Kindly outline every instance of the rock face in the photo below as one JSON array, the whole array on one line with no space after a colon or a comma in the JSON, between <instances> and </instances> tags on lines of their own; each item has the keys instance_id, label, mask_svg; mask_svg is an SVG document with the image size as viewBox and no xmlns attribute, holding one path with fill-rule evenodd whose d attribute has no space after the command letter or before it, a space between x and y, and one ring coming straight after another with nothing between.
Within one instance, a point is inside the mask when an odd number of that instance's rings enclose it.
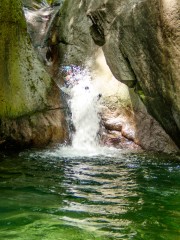
<instances>
[{"instance_id":1,"label":"rock face","mask_svg":"<svg viewBox=\"0 0 180 240\"><path fill-rule=\"evenodd\" d=\"M134 129L133 140L145 149L165 151L177 150L173 142L166 133L168 133L178 146L180 146L179 118L180 75L178 65L179 54L178 43L179 32L177 27L179 23L178 16L179 3L177 1L161 0L140 0L97 0L81 1L83 0L71 1L65 0L60 10L58 24L59 30L58 43L59 41L60 63L64 65L72 64L87 65L92 69L92 74L96 75L97 70L94 64L97 58L99 49L103 50L106 61L111 71L115 78L124 83L130 88L129 95L123 103L119 102L119 107L114 105L112 108L118 109L123 112L130 105L134 123L130 126ZM138 97L137 93L146 106L149 112L146 109ZM130 117L127 121L131 122L132 117ZM117 95L113 97L121 97ZM165 132L161 127L165 128ZM108 130L106 122L105 124Z\"/></svg>"},{"instance_id":2,"label":"rock face","mask_svg":"<svg viewBox=\"0 0 180 240\"><path fill-rule=\"evenodd\" d=\"M31 7L24 7L24 12L26 19L28 32L30 36L33 45L38 56L38 57L43 64L46 68L46 69L51 75L51 76L55 75L56 70L58 66L58 59L57 38L56 19L56 15L58 14L60 7L60 5L59 5L52 8L50 6L40 7L39 9L35 9Z\"/></svg>"},{"instance_id":3,"label":"rock face","mask_svg":"<svg viewBox=\"0 0 180 240\"><path fill-rule=\"evenodd\" d=\"M180 77L179 60L180 56L179 41L180 34L179 30L179 2L175 0L90 0L62 1L54 1L54 9L49 9L49 13L41 11L41 18L38 23L42 31L47 30L46 36L40 34L34 42L36 49L40 45L42 51L41 60L48 66L48 70L57 81L62 82L62 77L58 69L63 65L75 64L89 67L93 79L99 84L99 88L103 96L104 109L101 114L103 122L105 135L102 134L102 140L108 144L112 144L118 147L131 145L134 149L139 146L147 150L153 150L169 152L178 150L175 144L180 147ZM63 142L66 138L66 127L62 101L57 87L43 68L36 55L28 37L20 0L13 1L1 0L0 5L0 62L0 146L8 144L23 146L37 146L44 145L50 142L59 141ZM32 1L24 0L27 6L33 8Z\"/></svg>"},{"instance_id":4,"label":"rock face","mask_svg":"<svg viewBox=\"0 0 180 240\"><path fill-rule=\"evenodd\" d=\"M129 104L126 108L118 102L114 103L106 103L107 107L102 113L102 117L105 128L102 139L104 142L104 140L111 143L111 136L108 134L115 134L116 137L112 136L112 138L116 140L115 146L121 148L139 149L139 147L147 150L154 151L154 150L162 152L167 152L178 151L175 145L169 136L165 132L160 125L153 117L148 114L146 109L142 102L138 98L136 94L131 93L131 96L134 95L133 105ZM119 143L116 139L119 135Z\"/></svg>"},{"instance_id":5,"label":"rock face","mask_svg":"<svg viewBox=\"0 0 180 240\"><path fill-rule=\"evenodd\" d=\"M171 0L154 0L150 1L146 0L116 0L118 1L109 0L107 1L98 1L99 5L92 0L88 10L88 14L93 23L92 32L92 36L96 44L103 45L103 49L108 64L111 70L117 79L134 88L141 98L147 107L148 111L152 114L176 143L180 147L180 70L179 66L180 54L179 44L180 34L180 17L180 1Z\"/></svg>"},{"instance_id":6,"label":"rock face","mask_svg":"<svg viewBox=\"0 0 180 240\"><path fill-rule=\"evenodd\" d=\"M24 17L20 0L12 1L2 0L0 3L0 32L1 36L0 41L0 121L0 146L15 145L18 147L29 146L41 146L50 142L57 141L64 141L66 136L64 115L63 111L63 107L60 101L59 91L55 84L43 68L37 57L36 53L31 45L30 40L27 34L25 18Z\"/></svg>"}]
</instances>

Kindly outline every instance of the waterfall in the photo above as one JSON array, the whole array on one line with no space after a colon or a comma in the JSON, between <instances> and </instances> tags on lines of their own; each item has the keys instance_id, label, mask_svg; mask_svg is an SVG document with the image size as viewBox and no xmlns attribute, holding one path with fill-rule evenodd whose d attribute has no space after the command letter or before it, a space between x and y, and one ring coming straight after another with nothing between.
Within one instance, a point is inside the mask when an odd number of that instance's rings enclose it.
<instances>
[{"instance_id":1,"label":"waterfall","mask_svg":"<svg viewBox=\"0 0 180 240\"><path fill-rule=\"evenodd\" d=\"M72 140L72 144L73 148L80 149L85 149L89 150L98 146L98 141L97 136L99 129L98 105L98 94L94 88L92 83L86 79L84 80L79 82L79 84L75 85L72 89L72 96L69 102L72 115L72 122L75 128L75 132L73 135Z\"/></svg>"},{"instance_id":2,"label":"waterfall","mask_svg":"<svg viewBox=\"0 0 180 240\"><path fill-rule=\"evenodd\" d=\"M90 76L89 71L85 70L76 69L76 71L70 69L70 71L66 77L67 80L66 85L69 86L65 88L61 88L63 91L69 94L69 98L68 103L71 113L71 120L75 130L72 136L72 145L71 147L73 150L90 152L97 149L99 144L98 142L98 138L99 124L100 120L98 112L99 112L99 93L96 89Z\"/></svg>"}]
</instances>

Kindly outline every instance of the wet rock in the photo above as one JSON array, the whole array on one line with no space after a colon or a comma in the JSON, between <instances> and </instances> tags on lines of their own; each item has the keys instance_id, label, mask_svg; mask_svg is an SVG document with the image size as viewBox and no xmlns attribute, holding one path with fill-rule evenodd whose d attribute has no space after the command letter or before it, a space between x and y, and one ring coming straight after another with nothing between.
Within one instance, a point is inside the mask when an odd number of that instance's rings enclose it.
<instances>
[{"instance_id":1,"label":"wet rock","mask_svg":"<svg viewBox=\"0 0 180 240\"><path fill-rule=\"evenodd\" d=\"M138 146L145 150L165 152L169 153L178 151L178 149L172 140L165 131L164 131L156 120L148 114L146 109L143 105L140 100L138 105L138 99L135 100L137 105L128 110L121 107L117 105L113 104L113 109L111 104L109 108L104 108L102 114L102 121L105 129L102 132L103 140L105 137L105 141L103 141L105 144L113 146L122 146L123 141L128 144L123 144L123 149L126 145L127 148L133 148ZM119 135L115 137L109 132L114 132ZM118 145L116 139L116 138L121 137Z\"/></svg>"},{"instance_id":2,"label":"wet rock","mask_svg":"<svg viewBox=\"0 0 180 240\"><path fill-rule=\"evenodd\" d=\"M180 148L180 78L179 57L180 59L179 42L180 33L179 28L180 21L179 16L179 1L157 0L145 0L141 1L137 0L119 0L115 1L111 0L105 1L91 1L88 10L88 15L91 16L93 26L97 26L97 30L101 27L100 35L105 37L103 49L107 62L111 70L115 77L130 87L133 87L147 107L148 110L156 119L176 143Z\"/></svg>"},{"instance_id":3,"label":"wet rock","mask_svg":"<svg viewBox=\"0 0 180 240\"><path fill-rule=\"evenodd\" d=\"M142 148L137 144L136 144L132 141L123 136L121 132L117 131L112 131L108 130L103 133L101 139L101 144L111 147L115 147L121 149L138 150L142 150Z\"/></svg>"},{"instance_id":4,"label":"wet rock","mask_svg":"<svg viewBox=\"0 0 180 240\"><path fill-rule=\"evenodd\" d=\"M73 64L90 66L91 72L98 80L103 79L101 83L100 90L107 84L109 88L105 94L102 90L103 98L103 104L109 108L109 114L102 112L102 119L107 130L118 130L123 135L146 150L163 151L167 152L176 151L179 144L179 80L179 75L178 62L179 54L177 42L179 34L177 28L179 19L177 15L178 4L177 1L157 0L150 1L146 0L141 1L137 0L105 0L73 1L65 0L60 10L57 21L58 31L58 47L60 55L59 61L60 65L66 65ZM102 52L111 71L111 74L107 73L107 65L103 64L103 69L100 67L103 61ZM115 78L127 85L129 89L122 85L116 84ZM107 74L110 80L113 73L113 85L108 83ZM120 112L114 117L116 110ZM109 94L111 89L114 94ZM114 141L119 140L115 137ZM148 112L144 105L146 105Z\"/></svg>"},{"instance_id":5,"label":"wet rock","mask_svg":"<svg viewBox=\"0 0 180 240\"><path fill-rule=\"evenodd\" d=\"M112 118L110 119L106 119L106 121L104 121L104 124L105 128L109 130L120 131L122 130L123 121L119 118Z\"/></svg>"},{"instance_id":6,"label":"wet rock","mask_svg":"<svg viewBox=\"0 0 180 240\"><path fill-rule=\"evenodd\" d=\"M60 126L59 122L61 123L66 121L62 117L63 115L61 109L47 111L46 112L33 114L32 116L20 117L16 119L12 120L8 119L3 119L1 122L1 128L3 129L1 132L1 138L4 139L0 144L0 148L6 149L10 148L14 148L19 149L27 147L43 147L49 144L58 143L62 143L67 138L65 125Z\"/></svg>"},{"instance_id":7,"label":"wet rock","mask_svg":"<svg viewBox=\"0 0 180 240\"><path fill-rule=\"evenodd\" d=\"M111 115L108 119L104 120L104 124L107 129L113 131L113 130L120 131L122 135L140 145L146 150L167 151L176 151L177 147L166 133L167 132L179 147L180 134L179 111L180 102L179 81L179 54L178 45L179 31L177 27L179 23L178 11L179 6L177 1L173 1L163 0L159 1L155 0L150 1L146 0L141 1L137 0L107 0L73 1L65 0L58 14L54 14L53 9L40 10L41 12L40 20L36 19L37 27L36 34L40 25L44 32L43 35L34 35L35 45L45 45L44 50L41 56L43 61L50 64L58 57L54 54L57 48L52 46L57 44L60 55L58 60L61 65L78 64L82 65L92 61L92 70L95 60L100 56L96 55L103 50L107 62L114 76L129 87L135 90L129 90L129 95L123 103L121 97L122 91L111 98ZM113 115L114 109L118 109L122 112L115 119ZM143 105L137 97L134 91L139 95L141 99L147 107L148 113ZM52 30L52 26L56 23L57 31ZM131 114L127 114L126 109L130 110ZM149 111L157 120L150 116ZM51 42L49 49L47 42ZM105 106L110 103L104 101ZM55 68L50 72L56 72ZM98 70L98 74L103 72ZM126 91L124 87L121 88Z\"/></svg>"},{"instance_id":8,"label":"wet rock","mask_svg":"<svg viewBox=\"0 0 180 240\"><path fill-rule=\"evenodd\" d=\"M0 123L0 145L5 147L10 145L23 146L41 146L48 142L61 141L65 141L66 132L65 127L64 112L56 109L63 105L60 97L58 88L47 73L38 59L27 33L26 24L22 9L21 0L12 1L0 0L0 30L1 34L0 43Z\"/></svg>"}]
</instances>

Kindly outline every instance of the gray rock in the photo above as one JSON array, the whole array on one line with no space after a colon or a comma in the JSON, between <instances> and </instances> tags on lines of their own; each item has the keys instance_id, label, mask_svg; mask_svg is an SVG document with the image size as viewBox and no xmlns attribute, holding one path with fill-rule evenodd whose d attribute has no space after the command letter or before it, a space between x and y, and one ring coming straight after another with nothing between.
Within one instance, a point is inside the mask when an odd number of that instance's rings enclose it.
<instances>
[{"instance_id":1,"label":"gray rock","mask_svg":"<svg viewBox=\"0 0 180 240\"><path fill-rule=\"evenodd\" d=\"M63 107L59 93L59 89L47 73L38 59L27 33L26 25L20 0L12 1L1 0L0 5L0 30L1 34L0 43L0 123L0 146L8 146L12 144L20 147L27 146L41 146L51 142L64 141L66 137L65 123Z\"/></svg>"},{"instance_id":2,"label":"gray rock","mask_svg":"<svg viewBox=\"0 0 180 240\"><path fill-rule=\"evenodd\" d=\"M179 23L178 16L179 3L170 3L170 1L164 0L159 1L155 0L98 0L80 1L82 0L71 1L65 0L60 11L58 23L59 33L59 41L60 63L62 65L76 64L83 65L89 65L92 70L97 56L98 49L102 49L109 67L116 79L124 83L131 88L129 91L129 98L124 102L118 101L118 104L109 100L104 104L108 106L110 104L113 109L126 111L129 107L134 116L134 121L136 128L131 128L136 133L131 134L136 142L144 148L148 150L165 151L169 152L178 150L171 138L172 138L179 147L180 141L179 126L180 90L178 61L179 57L178 42L179 33L177 27ZM147 107L148 112L138 97L137 93ZM166 132L172 137L170 138L166 133ZM122 97L117 95L116 98ZM162 125L160 126L157 121Z\"/></svg>"},{"instance_id":3,"label":"gray rock","mask_svg":"<svg viewBox=\"0 0 180 240\"><path fill-rule=\"evenodd\" d=\"M133 87L130 83L134 78L134 88L145 104L148 110L157 120L176 143L180 147L180 70L179 66L180 52L179 47L180 29L179 31L180 20L179 16L180 2L176 1L159 0L116 0L118 1L109 0L107 1L101 1L101 5L96 7L94 2L89 8L89 15L95 16L93 19L92 24L104 30L104 32L99 32L100 35L105 36L105 42L103 49L109 66L115 77L129 86ZM98 13L103 11L103 15Z\"/></svg>"}]
</instances>

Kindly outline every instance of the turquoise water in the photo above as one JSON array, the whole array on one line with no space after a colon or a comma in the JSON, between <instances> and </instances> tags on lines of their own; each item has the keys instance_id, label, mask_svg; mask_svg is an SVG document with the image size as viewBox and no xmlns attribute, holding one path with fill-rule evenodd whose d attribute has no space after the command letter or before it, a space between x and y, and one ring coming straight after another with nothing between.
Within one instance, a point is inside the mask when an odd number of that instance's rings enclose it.
<instances>
[{"instance_id":1,"label":"turquoise water","mask_svg":"<svg viewBox=\"0 0 180 240\"><path fill-rule=\"evenodd\" d=\"M20 154L0 155L0 239L35 240L101 240L122 239L173 240L180 239L180 166L178 157L163 155L158 155L139 153L120 153L116 156L112 157L108 156L69 157L47 154L47 151L37 152L25 152Z\"/></svg>"}]
</instances>

